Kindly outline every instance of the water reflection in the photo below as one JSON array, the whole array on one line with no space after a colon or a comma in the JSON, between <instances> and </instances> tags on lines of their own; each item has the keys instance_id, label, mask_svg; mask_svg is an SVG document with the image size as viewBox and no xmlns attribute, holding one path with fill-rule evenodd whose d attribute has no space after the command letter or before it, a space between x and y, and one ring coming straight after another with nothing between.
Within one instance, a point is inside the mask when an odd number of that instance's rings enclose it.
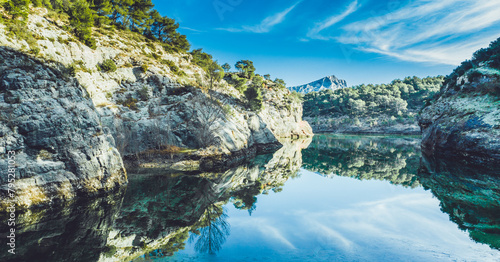
<instances>
[{"instance_id":1,"label":"water reflection","mask_svg":"<svg viewBox=\"0 0 500 262\"><path fill-rule=\"evenodd\" d=\"M0 261L98 261L101 253L106 254L111 251L104 248L109 234L112 229L113 220L120 208L124 193L123 191L117 191L105 197L85 201L81 200L62 204L51 208L29 210L22 213L17 213L16 224L16 254L12 255L6 252L0 252ZM9 229L5 223L0 223L0 235L6 236ZM0 217L0 221L7 221L5 217Z\"/></svg>"},{"instance_id":2,"label":"water reflection","mask_svg":"<svg viewBox=\"0 0 500 262\"><path fill-rule=\"evenodd\" d=\"M303 151L303 168L320 174L327 177L336 176L342 176L355 178L361 180L370 180L372 179L388 181L392 183L409 187L416 187L420 185L415 174L419 166L420 154L420 139L417 137L397 137L363 136L325 135L316 135L309 148Z\"/></svg>"},{"instance_id":3,"label":"water reflection","mask_svg":"<svg viewBox=\"0 0 500 262\"><path fill-rule=\"evenodd\" d=\"M196 241L195 248L198 252L203 253L214 254L220 250L230 232L230 226L227 221L227 214L225 209L220 205L212 204L205 212L205 213L198 223L193 226L198 229L192 229L192 234L189 240L192 242Z\"/></svg>"},{"instance_id":4,"label":"water reflection","mask_svg":"<svg viewBox=\"0 0 500 262\"><path fill-rule=\"evenodd\" d=\"M480 243L486 244L500 251L500 167L474 167L463 165L456 161L446 160L437 160L423 156L421 168L419 170L419 179L425 189L430 190L433 194L441 203L441 210L450 216L450 220L457 224L460 229L467 231L472 239Z\"/></svg>"},{"instance_id":5,"label":"water reflection","mask_svg":"<svg viewBox=\"0 0 500 262\"><path fill-rule=\"evenodd\" d=\"M303 151L303 168L327 177L342 176L355 178L361 180L369 179L384 180L394 184L406 186L413 188L423 185L424 189L429 190L440 201L441 211L449 215L451 220L462 230L466 230L474 241L486 244L495 249L500 249L500 176L500 171L498 167L483 168L464 165L456 161L444 159L435 159L420 155L420 139L413 137L381 137L359 136L317 135L312 142L310 147Z\"/></svg>"},{"instance_id":6,"label":"water reflection","mask_svg":"<svg viewBox=\"0 0 500 262\"><path fill-rule=\"evenodd\" d=\"M83 261L138 261L168 257L181 254L183 249L192 247L198 253L212 254L217 253L223 257L247 249L246 258L250 258L258 251L281 255L284 261L320 260L337 259L369 260L381 254L388 258L402 259L404 254L397 254L397 243L419 243L423 250L432 249L434 253L447 246L448 236L463 235L468 245L467 236L455 228L446 216L479 243L484 243L495 249L500 248L500 181L498 170L482 170L440 160L431 160L421 156L419 150L420 139L413 137L382 137L318 135L312 140L285 142L285 146L273 154L259 156L247 164L223 172L203 173L168 173L162 170L146 169L129 172L130 183L125 192L116 192L104 198L70 203L48 210L30 211L18 217L18 251L14 260L10 260L6 252L0 254L0 261ZM259 235L279 243L279 251L273 250L273 242L250 242ZM441 237L420 234L423 226ZM389 183L371 181L362 183L356 180L375 180L386 181L399 186L383 187ZM299 177L302 172L315 178L305 176L284 185L289 179ZM262 193L282 192L263 199ZM299 171L301 167L326 177L326 179L306 171ZM8 228L2 223L0 232L8 232ZM432 247L425 245L430 238L434 242ZM446 231L438 231L445 221ZM418 250L405 250L414 254L419 255ZM437 197L432 199L430 193L423 190L421 186ZM440 221L427 222L441 217ZM436 200L440 201L441 213ZM372 252L363 254L363 249ZM469 250L481 250L475 247Z\"/></svg>"}]
</instances>

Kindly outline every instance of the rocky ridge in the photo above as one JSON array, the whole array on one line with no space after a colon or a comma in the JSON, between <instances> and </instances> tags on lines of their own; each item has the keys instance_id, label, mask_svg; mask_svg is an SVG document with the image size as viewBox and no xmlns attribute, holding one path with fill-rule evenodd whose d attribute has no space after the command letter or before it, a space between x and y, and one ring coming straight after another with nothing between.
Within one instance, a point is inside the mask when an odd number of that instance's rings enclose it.
<instances>
[{"instance_id":1,"label":"rocky ridge","mask_svg":"<svg viewBox=\"0 0 500 262\"><path fill-rule=\"evenodd\" d=\"M287 88L289 89L289 90L304 94L311 92L316 92L327 89L334 90L341 88L345 88L347 87L347 83L345 80L339 79L333 75L332 76L328 76L323 78L304 85L296 86Z\"/></svg>"}]
</instances>

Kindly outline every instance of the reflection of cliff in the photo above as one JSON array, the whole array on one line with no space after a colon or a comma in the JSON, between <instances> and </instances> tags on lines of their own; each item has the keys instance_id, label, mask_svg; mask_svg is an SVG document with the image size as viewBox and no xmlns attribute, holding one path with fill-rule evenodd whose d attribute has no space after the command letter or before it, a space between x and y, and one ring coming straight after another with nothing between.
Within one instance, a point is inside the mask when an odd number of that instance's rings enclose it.
<instances>
[{"instance_id":1,"label":"reflection of cliff","mask_svg":"<svg viewBox=\"0 0 500 262\"><path fill-rule=\"evenodd\" d=\"M345 176L363 180L377 179L378 180L387 180L394 184L415 187L419 185L415 175L418 168L420 155L419 150L419 139L407 137L373 137L318 135L314 137L310 146L302 152L304 164L302 168L328 176Z\"/></svg>"},{"instance_id":2,"label":"reflection of cliff","mask_svg":"<svg viewBox=\"0 0 500 262\"><path fill-rule=\"evenodd\" d=\"M109 234L106 250L115 250L113 256L109 258L101 254L101 261L129 261L143 256L150 258L172 255L176 250L184 248L184 243L192 231L191 240L195 242L195 248L200 252L214 253L220 249L230 231L227 223L223 205L230 201L237 208L251 211L255 209L257 204L257 195L272 190L276 192L291 177L296 175L302 163L302 156L300 151L304 146L302 142L281 141L285 146L273 154L260 156L249 163L220 173L164 174L157 170L139 170L130 176L130 183L120 212L115 222L113 231Z\"/></svg>"},{"instance_id":3,"label":"reflection of cliff","mask_svg":"<svg viewBox=\"0 0 500 262\"><path fill-rule=\"evenodd\" d=\"M456 162L438 161L423 157L421 166L418 173L419 179L425 189L429 190L441 201L441 210L450 215L450 220L457 224L461 230L467 230L471 238L478 242L486 244L493 248L500 250L500 176L500 168L496 167L487 170L468 166L464 166Z\"/></svg>"},{"instance_id":4,"label":"reflection of cliff","mask_svg":"<svg viewBox=\"0 0 500 262\"><path fill-rule=\"evenodd\" d=\"M120 207L124 191L109 193L108 196L88 201L81 200L63 203L63 206L54 206L50 209L28 210L24 213L18 213L16 219L16 244L15 255L5 252L0 252L0 261L84 261L98 261L100 252L104 253L108 250L103 249L106 243L114 218ZM0 223L0 234L5 237L10 229L6 223ZM0 217L0 221L7 221L6 217Z\"/></svg>"},{"instance_id":5,"label":"reflection of cliff","mask_svg":"<svg viewBox=\"0 0 500 262\"><path fill-rule=\"evenodd\" d=\"M231 202L237 208L252 211L257 207L257 195L271 191L278 192L281 186L290 178L296 176L302 163L301 149L307 145L307 141L281 141L285 146L271 155L263 155L244 165L219 173L166 173L153 169L140 170L131 175L126 193L122 191L111 194L106 197L85 201L77 198L74 202L63 203L63 207L55 207L38 211L28 210L23 213L16 214L16 254L12 255L6 252L0 253L0 261L127 261L173 255L177 250L183 249L191 231L195 247L198 251L212 253L221 248L230 232L224 205ZM0 223L0 235L7 236L10 229L6 223ZM3 212L0 216L0 221L8 221Z\"/></svg>"}]
</instances>

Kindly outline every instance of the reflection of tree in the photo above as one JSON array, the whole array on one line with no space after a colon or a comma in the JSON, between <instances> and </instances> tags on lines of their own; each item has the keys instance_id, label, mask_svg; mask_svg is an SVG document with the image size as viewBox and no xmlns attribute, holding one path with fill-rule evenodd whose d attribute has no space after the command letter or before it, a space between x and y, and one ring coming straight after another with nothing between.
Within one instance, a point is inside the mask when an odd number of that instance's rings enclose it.
<instances>
[{"instance_id":1,"label":"reflection of tree","mask_svg":"<svg viewBox=\"0 0 500 262\"><path fill-rule=\"evenodd\" d=\"M458 225L461 230L468 231L471 238L477 242L487 244L491 247L500 250L500 177L497 176L500 172L498 167L489 170L479 167L474 167L462 165L456 161L430 159L424 156L418 173L419 179L426 190L430 190L436 198L440 200L441 210L450 216L450 220Z\"/></svg>"},{"instance_id":2,"label":"reflection of tree","mask_svg":"<svg viewBox=\"0 0 500 262\"><path fill-rule=\"evenodd\" d=\"M327 176L332 175L346 176L362 180L368 180L373 179L389 181L394 184L399 184L405 186L415 187L419 185L415 175L418 168L420 154L418 149L419 139L413 138L367 137L347 136L326 136L318 135L313 138L313 141L309 147L302 151L304 164L303 168L311 171L318 172Z\"/></svg>"},{"instance_id":3,"label":"reflection of tree","mask_svg":"<svg viewBox=\"0 0 500 262\"><path fill-rule=\"evenodd\" d=\"M236 192L232 194L231 202L234 204L235 208L242 210L248 210L249 214L251 215L252 213L256 208L257 197L256 196L260 194L262 189L262 185L260 181L256 181L253 185L245 188Z\"/></svg>"},{"instance_id":4,"label":"reflection of tree","mask_svg":"<svg viewBox=\"0 0 500 262\"><path fill-rule=\"evenodd\" d=\"M211 204L206 210L202 218L196 225L198 229L191 231L194 233L189 240L191 243L196 237L195 250L201 253L205 253L214 254L220 250L222 246L225 242L227 237L230 233L230 225L226 222L227 217L226 210L219 204Z\"/></svg>"}]
</instances>

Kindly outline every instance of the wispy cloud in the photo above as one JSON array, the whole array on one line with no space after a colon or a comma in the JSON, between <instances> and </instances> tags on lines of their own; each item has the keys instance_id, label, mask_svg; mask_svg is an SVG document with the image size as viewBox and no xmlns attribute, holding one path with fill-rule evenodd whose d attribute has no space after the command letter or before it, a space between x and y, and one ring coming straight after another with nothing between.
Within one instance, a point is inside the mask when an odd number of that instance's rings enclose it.
<instances>
[{"instance_id":1,"label":"wispy cloud","mask_svg":"<svg viewBox=\"0 0 500 262\"><path fill-rule=\"evenodd\" d=\"M345 11L340 14L337 14L330 17L321 22L316 24L314 28L313 28L307 33L307 37L311 38L312 39L316 39L327 40L332 38L330 37L326 37L321 35L320 32L338 23L343 20L348 16L353 13L359 8L357 0L356 0L350 4Z\"/></svg>"},{"instance_id":2,"label":"wispy cloud","mask_svg":"<svg viewBox=\"0 0 500 262\"><path fill-rule=\"evenodd\" d=\"M386 14L351 23L343 27L343 34L335 39L341 43L354 45L358 50L382 54L402 60L408 61L437 63L455 65L470 57L475 50L486 46L500 35L500 1L452 0L433 1L425 0L417 0L393 12L387 12Z\"/></svg>"},{"instance_id":3,"label":"wispy cloud","mask_svg":"<svg viewBox=\"0 0 500 262\"><path fill-rule=\"evenodd\" d=\"M206 32L204 31L203 31L187 27L182 27L182 26L178 28L182 29L187 30L189 31L201 33L202 32Z\"/></svg>"},{"instance_id":4,"label":"wispy cloud","mask_svg":"<svg viewBox=\"0 0 500 262\"><path fill-rule=\"evenodd\" d=\"M282 23L285 19L288 14L302 1L300 1L282 11L272 15L264 19L260 24L251 26L243 26L239 28L218 28L218 30L233 32L243 32L262 33L266 33L270 32L273 28L275 26Z\"/></svg>"}]
</instances>

